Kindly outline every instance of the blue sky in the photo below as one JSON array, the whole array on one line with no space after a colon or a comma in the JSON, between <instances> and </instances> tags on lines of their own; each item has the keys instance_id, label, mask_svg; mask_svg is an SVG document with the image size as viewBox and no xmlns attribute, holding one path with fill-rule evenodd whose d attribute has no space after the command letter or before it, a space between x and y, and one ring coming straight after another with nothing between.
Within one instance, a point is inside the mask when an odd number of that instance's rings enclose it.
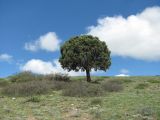
<instances>
[{"instance_id":1,"label":"blue sky","mask_svg":"<svg viewBox=\"0 0 160 120\"><path fill-rule=\"evenodd\" d=\"M112 54L112 65L107 72L103 72L93 73L93 75L116 75L120 74L135 75L160 75L160 52L158 46L160 43L159 35L160 25L159 17L160 13L160 0L95 0L29 0L0 0L0 72L0 77L5 77L23 70L30 70L37 73L48 73L52 71L57 72L62 71L57 61L60 55L58 47L71 37L77 35L86 34L90 34L94 36L98 36L101 40L105 41L111 50ZM53 44L53 49L49 46ZM73 72L72 74L80 75Z\"/></svg>"}]
</instances>

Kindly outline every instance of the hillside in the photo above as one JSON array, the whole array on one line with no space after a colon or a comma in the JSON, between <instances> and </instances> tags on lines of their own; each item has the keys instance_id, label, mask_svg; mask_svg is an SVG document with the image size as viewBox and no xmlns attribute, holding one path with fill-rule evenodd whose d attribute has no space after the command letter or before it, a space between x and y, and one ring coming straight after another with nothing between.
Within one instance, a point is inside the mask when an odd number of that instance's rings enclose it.
<instances>
[{"instance_id":1,"label":"hillside","mask_svg":"<svg viewBox=\"0 0 160 120\"><path fill-rule=\"evenodd\" d=\"M17 83L4 83L5 80L1 80L0 85L0 119L3 120L160 120L160 79L159 75L154 77L92 77L93 83L86 83L83 77L72 77L70 83L64 83L63 81L64 88L52 89L52 91L47 92L43 94L23 95L18 95L6 94L3 90L7 88L7 86L11 86ZM103 92L97 87L104 87ZM86 91L91 91L86 94L82 94ZM65 91L69 91L69 88L71 89L69 94ZM23 82L16 84L25 84ZM70 87L64 87L67 84ZM83 93L77 93L81 91ZM77 94L74 93L76 90Z\"/></svg>"}]
</instances>

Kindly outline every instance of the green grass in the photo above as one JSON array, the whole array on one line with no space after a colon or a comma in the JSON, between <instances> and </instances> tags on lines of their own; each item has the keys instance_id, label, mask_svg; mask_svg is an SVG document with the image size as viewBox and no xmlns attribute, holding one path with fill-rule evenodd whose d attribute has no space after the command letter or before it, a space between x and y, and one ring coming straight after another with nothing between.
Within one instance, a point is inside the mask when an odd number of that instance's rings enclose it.
<instances>
[{"instance_id":1,"label":"green grass","mask_svg":"<svg viewBox=\"0 0 160 120\"><path fill-rule=\"evenodd\" d=\"M62 95L63 90L54 90L46 94L24 97L13 97L15 96L10 97L0 94L0 120L160 120L160 81L160 77L156 76L157 77L93 77L93 80L99 81L98 85L106 81L115 80L122 81L123 90L116 92L110 92L104 91L106 92L105 96L93 97L70 97ZM71 82L76 82L80 80L85 80L85 77L73 77ZM137 86L140 86L140 89L137 89ZM0 92L2 88L0 84ZM147 86L143 85L147 83ZM141 89L142 85L144 89ZM95 85L97 84L91 83Z\"/></svg>"}]
</instances>

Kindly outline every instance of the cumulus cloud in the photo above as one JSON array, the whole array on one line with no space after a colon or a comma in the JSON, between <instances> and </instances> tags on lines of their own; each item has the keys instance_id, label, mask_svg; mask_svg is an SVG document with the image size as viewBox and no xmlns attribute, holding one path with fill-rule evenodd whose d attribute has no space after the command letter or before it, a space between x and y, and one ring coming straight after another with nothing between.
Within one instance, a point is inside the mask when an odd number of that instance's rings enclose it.
<instances>
[{"instance_id":1,"label":"cumulus cloud","mask_svg":"<svg viewBox=\"0 0 160 120\"><path fill-rule=\"evenodd\" d=\"M25 43L25 49L31 51L35 52L36 51L40 50L44 50L53 52L59 49L60 43L60 41L58 37L55 32L50 32L46 33L47 34L41 36L36 40L33 42Z\"/></svg>"},{"instance_id":2,"label":"cumulus cloud","mask_svg":"<svg viewBox=\"0 0 160 120\"><path fill-rule=\"evenodd\" d=\"M114 75L118 77L122 77L131 76L129 74L129 70L124 68L120 70L120 74Z\"/></svg>"},{"instance_id":3,"label":"cumulus cloud","mask_svg":"<svg viewBox=\"0 0 160 120\"><path fill-rule=\"evenodd\" d=\"M62 68L58 60L57 59L52 62L48 61L44 61L39 59L32 59L30 60L26 63L23 65L22 65L20 69L23 71L30 71L34 73L41 74L45 74L56 73L60 73L58 72L63 73L67 73L72 76L78 76L85 75L85 73L83 72L77 72L71 71L69 72L63 69Z\"/></svg>"},{"instance_id":4,"label":"cumulus cloud","mask_svg":"<svg viewBox=\"0 0 160 120\"><path fill-rule=\"evenodd\" d=\"M4 53L5 54L0 54L0 61L11 62L12 58L12 56L8 54Z\"/></svg>"},{"instance_id":5,"label":"cumulus cloud","mask_svg":"<svg viewBox=\"0 0 160 120\"><path fill-rule=\"evenodd\" d=\"M124 74L119 74L114 76L121 77L128 77L130 75Z\"/></svg>"},{"instance_id":6,"label":"cumulus cloud","mask_svg":"<svg viewBox=\"0 0 160 120\"><path fill-rule=\"evenodd\" d=\"M113 56L131 57L132 58L142 60L152 61L156 61L160 60L160 11L160 7L149 7L151 8L147 8L140 13L138 13L135 15L131 15L126 18L122 16L107 17L98 19L98 22L96 26L92 26L88 27L88 33L86 34L92 34L90 35L96 36L100 38L100 40L105 41L111 51Z\"/></svg>"},{"instance_id":7,"label":"cumulus cloud","mask_svg":"<svg viewBox=\"0 0 160 120\"><path fill-rule=\"evenodd\" d=\"M129 70L124 68L120 70L120 73L124 74L128 74L129 72Z\"/></svg>"}]
</instances>

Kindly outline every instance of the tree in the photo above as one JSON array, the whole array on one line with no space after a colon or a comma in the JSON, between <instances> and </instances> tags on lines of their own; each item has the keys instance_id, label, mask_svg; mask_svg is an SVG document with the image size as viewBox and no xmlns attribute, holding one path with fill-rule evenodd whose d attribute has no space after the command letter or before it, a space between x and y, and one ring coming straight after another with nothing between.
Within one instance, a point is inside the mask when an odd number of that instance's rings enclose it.
<instances>
[{"instance_id":1,"label":"tree","mask_svg":"<svg viewBox=\"0 0 160 120\"><path fill-rule=\"evenodd\" d=\"M91 80L90 76L90 72L93 68L95 71L100 70L106 71L110 67L111 63L110 52L105 43L106 42L100 41L98 37L94 37L90 35L80 35L82 36L77 36L70 39L63 44L60 49L61 55L59 59L59 61L61 64L62 68L66 69L69 71L73 70L75 71L79 71L79 70L83 71L87 71L86 72L87 81L90 82Z\"/></svg>"}]
</instances>

